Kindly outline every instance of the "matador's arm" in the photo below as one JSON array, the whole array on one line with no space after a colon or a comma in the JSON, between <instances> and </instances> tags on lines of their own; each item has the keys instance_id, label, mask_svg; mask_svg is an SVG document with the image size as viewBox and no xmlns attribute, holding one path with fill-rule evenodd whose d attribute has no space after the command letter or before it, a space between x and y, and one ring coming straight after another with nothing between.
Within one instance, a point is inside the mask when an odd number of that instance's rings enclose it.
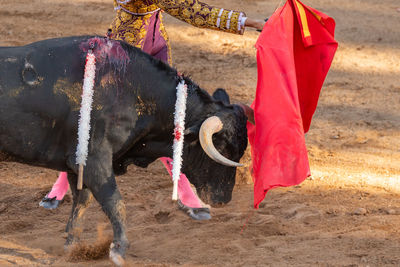
<instances>
[{"instance_id":1,"label":"matador's arm","mask_svg":"<svg viewBox=\"0 0 400 267\"><path fill-rule=\"evenodd\" d=\"M194 26L213 29L232 33L243 34L245 26L246 14L242 12L213 7L205 3L195 0L155 0L154 3L163 10L173 16Z\"/></svg>"}]
</instances>

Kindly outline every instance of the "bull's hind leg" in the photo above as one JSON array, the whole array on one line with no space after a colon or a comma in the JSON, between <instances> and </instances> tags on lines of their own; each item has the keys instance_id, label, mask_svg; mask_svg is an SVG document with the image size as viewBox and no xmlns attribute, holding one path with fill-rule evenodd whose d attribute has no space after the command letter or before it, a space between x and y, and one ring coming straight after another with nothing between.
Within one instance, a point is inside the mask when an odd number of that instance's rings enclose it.
<instances>
[{"instance_id":1,"label":"bull's hind leg","mask_svg":"<svg viewBox=\"0 0 400 267\"><path fill-rule=\"evenodd\" d=\"M86 187L79 191L77 189L77 175L74 173L68 173L68 179L72 193L73 197L73 204L71 213L68 222L66 229L68 236L65 245L66 248L70 246L73 243L79 240L79 235L82 230L80 226L82 219L81 219L87 207L89 206L92 199L92 195L89 189Z\"/></svg>"}]
</instances>

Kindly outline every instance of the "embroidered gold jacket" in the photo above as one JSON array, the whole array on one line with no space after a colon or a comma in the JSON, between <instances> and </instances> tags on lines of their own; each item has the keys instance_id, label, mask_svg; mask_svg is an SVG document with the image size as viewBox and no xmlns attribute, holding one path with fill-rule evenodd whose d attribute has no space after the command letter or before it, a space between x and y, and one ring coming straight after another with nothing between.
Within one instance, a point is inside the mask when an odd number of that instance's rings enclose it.
<instances>
[{"instance_id":1,"label":"embroidered gold jacket","mask_svg":"<svg viewBox=\"0 0 400 267\"><path fill-rule=\"evenodd\" d=\"M114 6L117 11L117 15L111 25L114 38L123 40L135 46L140 47L146 34L146 29L145 25L149 23L149 20L155 10L161 9L173 16L194 26L213 29L238 34L243 34L244 27L240 23L241 19L246 15L243 12L235 11L214 7L202 2L195 0L114 0ZM168 40L163 24L159 30L166 40Z\"/></svg>"}]
</instances>

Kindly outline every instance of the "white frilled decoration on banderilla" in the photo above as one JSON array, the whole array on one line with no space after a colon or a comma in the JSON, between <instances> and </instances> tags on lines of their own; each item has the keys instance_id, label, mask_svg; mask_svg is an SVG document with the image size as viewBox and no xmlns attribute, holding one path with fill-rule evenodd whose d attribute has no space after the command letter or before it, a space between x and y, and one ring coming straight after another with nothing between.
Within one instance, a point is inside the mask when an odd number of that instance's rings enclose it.
<instances>
[{"instance_id":1,"label":"white frilled decoration on banderilla","mask_svg":"<svg viewBox=\"0 0 400 267\"><path fill-rule=\"evenodd\" d=\"M182 78L182 80L177 86L177 98L175 106L174 121L175 127L174 131L173 154L172 179L173 177L173 189L172 200L178 200L178 182L180 177L182 162L183 144L184 140L185 120L186 105L187 93L187 86Z\"/></svg>"},{"instance_id":2,"label":"white frilled decoration on banderilla","mask_svg":"<svg viewBox=\"0 0 400 267\"><path fill-rule=\"evenodd\" d=\"M87 52L83 84L82 100L81 101L80 115L78 129L78 143L76 153L76 164L79 164L79 169L77 187L78 190L81 190L83 186L83 169L86 164L87 157L88 153L88 147L90 135L90 118L92 107L93 98L94 90L93 90L95 79L96 63L96 59L91 49Z\"/></svg>"}]
</instances>

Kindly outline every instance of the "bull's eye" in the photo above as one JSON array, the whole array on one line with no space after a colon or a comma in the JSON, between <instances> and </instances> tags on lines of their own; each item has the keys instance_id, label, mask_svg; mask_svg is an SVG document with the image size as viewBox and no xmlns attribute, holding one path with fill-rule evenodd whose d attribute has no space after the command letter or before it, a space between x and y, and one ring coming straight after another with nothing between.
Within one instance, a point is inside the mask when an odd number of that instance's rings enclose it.
<instances>
[{"instance_id":1,"label":"bull's eye","mask_svg":"<svg viewBox=\"0 0 400 267\"><path fill-rule=\"evenodd\" d=\"M39 84L40 82L39 78L32 64L28 63L25 63L24 70L23 68L22 75L23 81L27 84L31 86L35 86Z\"/></svg>"}]
</instances>

